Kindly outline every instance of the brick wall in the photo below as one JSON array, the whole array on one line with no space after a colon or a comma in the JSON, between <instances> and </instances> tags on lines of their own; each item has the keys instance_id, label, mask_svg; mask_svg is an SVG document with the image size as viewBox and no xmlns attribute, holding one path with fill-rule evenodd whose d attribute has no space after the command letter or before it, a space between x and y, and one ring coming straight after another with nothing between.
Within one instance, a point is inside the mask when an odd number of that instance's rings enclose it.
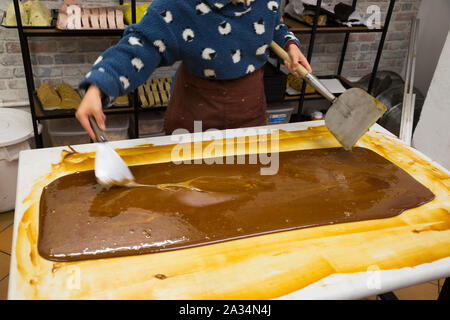
<instances>
[{"instance_id":1,"label":"brick wall","mask_svg":"<svg viewBox=\"0 0 450 320\"><path fill-rule=\"evenodd\" d=\"M45 81L54 84L64 81L76 86L84 74L88 72L92 63L107 48L115 43L120 38L87 38L34 38L30 40L30 45L36 89ZM17 30L0 27L0 102L27 100L26 84ZM416 15L420 4L420 0L397 0L391 22L380 64L380 70L389 70L401 73L405 63L408 46L410 19ZM343 75L349 77L360 77L371 72L381 34L351 34L343 70ZM331 35L317 35L312 62L312 67L317 75L331 74L336 73L344 35L340 34ZM374 4L380 6L382 14L383 23L388 5L388 0L358 0L358 8L365 13L368 6ZM170 76L174 73L175 67L158 68L151 77L161 77ZM79 0L83 3L119 4L116 0ZM62 4L61 0L42 1L50 8L57 8ZM307 44L310 36L305 35L299 37L304 44L304 51L307 52ZM5 11L11 0L1 0L0 9ZM341 1L324 0L324 3L336 4ZM352 3L348 0L343 2Z\"/></svg>"}]
</instances>

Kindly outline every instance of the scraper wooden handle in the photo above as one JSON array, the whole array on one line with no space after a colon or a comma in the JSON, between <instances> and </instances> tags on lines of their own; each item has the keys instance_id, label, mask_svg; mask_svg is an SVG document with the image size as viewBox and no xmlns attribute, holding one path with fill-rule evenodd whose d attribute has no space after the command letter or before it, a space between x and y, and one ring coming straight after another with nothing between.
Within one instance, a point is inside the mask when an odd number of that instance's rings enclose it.
<instances>
[{"instance_id":1,"label":"scraper wooden handle","mask_svg":"<svg viewBox=\"0 0 450 320\"><path fill-rule=\"evenodd\" d=\"M292 61L290 57L287 52L276 43L273 40L270 47L281 59L286 60L290 63L292 64ZM309 73L299 62L296 71L303 77L301 78L306 78Z\"/></svg>"}]
</instances>

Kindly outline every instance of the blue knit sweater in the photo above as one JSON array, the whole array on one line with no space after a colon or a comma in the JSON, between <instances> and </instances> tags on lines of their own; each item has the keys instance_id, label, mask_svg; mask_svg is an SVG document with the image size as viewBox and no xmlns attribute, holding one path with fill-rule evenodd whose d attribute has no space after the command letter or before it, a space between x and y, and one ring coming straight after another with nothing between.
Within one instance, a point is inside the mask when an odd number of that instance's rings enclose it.
<instances>
[{"instance_id":1,"label":"blue knit sweater","mask_svg":"<svg viewBox=\"0 0 450 320\"><path fill-rule=\"evenodd\" d=\"M147 80L151 74L158 66L171 65L180 59L187 70L198 77L224 80L239 78L262 67L266 62L271 41L273 40L283 47L290 41L294 41L300 46L297 39L280 20L280 0L249 0L249 7L242 3L234 4L227 0L154 0L140 22L127 27L122 38L118 44L106 50L95 62L92 69L80 83L80 89L85 89L93 83L111 98L121 96L135 89Z\"/></svg>"}]
</instances>

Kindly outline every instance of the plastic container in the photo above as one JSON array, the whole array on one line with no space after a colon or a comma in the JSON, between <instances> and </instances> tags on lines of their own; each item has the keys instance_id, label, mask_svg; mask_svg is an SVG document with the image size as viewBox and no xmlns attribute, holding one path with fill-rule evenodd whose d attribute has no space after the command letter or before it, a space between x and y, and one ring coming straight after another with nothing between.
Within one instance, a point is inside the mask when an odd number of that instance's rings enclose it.
<instances>
[{"instance_id":1,"label":"plastic container","mask_svg":"<svg viewBox=\"0 0 450 320\"><path fill-rule=\"evenodd\" d=\"M83 144L90 143L91 141L89 136L77 119L71 118L65 119L57 119L51 120L46 123L51 145L55 147L60 146ZM128 138L129 118L128 116L120 115L107 115L106 120L106 126L105 135L106 139L110 141L123 140Z\"/></svg>"},{"instance_id":2,"label":"plastic container","mask_svg":"<svg viewBox=\"0 0 450 320\"><path fill-rule=\"evenodd\" d=\"M49 135L50 142L53 147L60 146L74 145L81 144L85 144L90 142L90 137L78 121L77 119L69 118L65 119L56 119L50 120L45 123L46 129Z\"/></svg>"},{"instance_id":3,"label":"plastic container","mask_svg":"<svg viewBox=\"0 0 450 320\"><path fill-rule=\"evenodd\" d=\"M15 206L16 189L17 183L18 161L20 151L30 149L28 140L34 136L31 117L28 112L9 108L0 108L0 174L1 178L0 187L0 213L13 210Z\"/></svg>"},{"instance_id":4,"label":"plastic container","mask_svg":"<svg viewBox=\"0 0 450 320\"><path fill-rule=\"evenodd\" d=\"M165 112L159 110L149 111L150 112L141 113L139 119L139 133L140 137L159 136L164 135L164 120Z\"/></svg>"},{"instance_id":5,"label":"plastic container","mask_svg":"<svg viewBox=\"0 0 450 320\"><path fill-rule=\"evenodd\" d=\"M295 108L291 107L282 106L274 107L269 107L268 105L266 112L266 117L267 123L268 125L275 124L280 124L289 123L290 121L291 116Z\"/></svg>"},{"instance_id":6,"label":"plastic container","mask_svg":"<svg viewBox=\"0 0 450 320\"><path fill-rule=\"evenodd\" d=\"M319 111L316 111L311 114L311 120L315 121L319 120L323 120L323 113Z\"/></svg>"},{"instance_id":7,"label":"plastic container","mask_svg":"<svg viewBox=\"0 0 450 320\"><path fill-rule=\"evenodd\" d=\"M106 125L105 136L108 141L124 140L129 138L128 133L129 128L130 124L129 115L108 115L106 118Z\"/></svg>"}]
</instances>

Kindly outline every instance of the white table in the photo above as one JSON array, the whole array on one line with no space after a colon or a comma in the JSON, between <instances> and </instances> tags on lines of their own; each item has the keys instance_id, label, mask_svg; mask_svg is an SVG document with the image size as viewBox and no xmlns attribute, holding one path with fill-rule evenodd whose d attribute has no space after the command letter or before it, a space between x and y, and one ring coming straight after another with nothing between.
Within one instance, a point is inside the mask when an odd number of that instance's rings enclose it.
<instances>
[{"instance_id":1,"label":"white table","mask_svg":"<svg viewBox=\"0 0 450 320\"><path fill-rule=\"evenodd\" d=\"M380 294L441 278L450 277L450 256L443 259L411 268L406 268L391 270L372 271L350 274L333 274L297 291L279 298L280 299L357 299ZM51 164L59 162L61 151L67 147L50 148L22 151L20 155L14 225L8 295L8 299L22 299L20 292L16 291L15 277L17 270L15 256L15 246L18 226L25 209L22 201L29 193L32 185L32 181L51 171ZM173 144L174 140L169 136L158 137L110 142L114 148L122 148L145 144L163 145L168 144ZM324 125L323 120L310 122L294 123L263 127L258 128L282 129L287 131L304 130L312 126ZM95 151L96 144L74 146L78 152L88 152ZM394 136L376 123L371 129L391 137ZM414 149L414 151L440 168L444 171L448 171ZM235 130L227 130L226 134L238 136ZM206 137L202 140L211 140ZM194 135L193 141L197 140Z\"/></svg>"}]
</instances>

